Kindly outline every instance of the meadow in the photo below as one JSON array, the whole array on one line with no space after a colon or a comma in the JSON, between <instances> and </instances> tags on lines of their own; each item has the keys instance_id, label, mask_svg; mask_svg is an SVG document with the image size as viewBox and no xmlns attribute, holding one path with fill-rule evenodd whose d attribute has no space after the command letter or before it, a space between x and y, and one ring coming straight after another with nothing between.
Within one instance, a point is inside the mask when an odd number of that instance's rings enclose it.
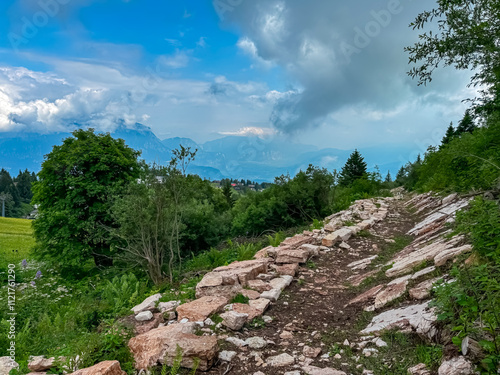
<instances>
[{"instance_id":1,"label":"meadow","mask_svg":"<svg viewBox=\"0 0 500 375\"><path fill-rule=\"evenodd\" d=\"M32 231L31 220L23 219L6 218L0 217L0 269L1 269L12 263L18 263L25 259L29 258L29 254L35 243Z\"/></svg>"}]
</instances>

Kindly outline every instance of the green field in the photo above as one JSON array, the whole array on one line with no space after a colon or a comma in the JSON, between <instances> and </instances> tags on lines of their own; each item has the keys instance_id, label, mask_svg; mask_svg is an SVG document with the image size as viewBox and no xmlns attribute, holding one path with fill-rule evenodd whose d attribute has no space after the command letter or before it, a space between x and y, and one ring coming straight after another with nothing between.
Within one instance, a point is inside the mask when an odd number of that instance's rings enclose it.
<instances>
[{"instance_id":1,"label":"green field","mask_svg":"<svg viewBox=\"0 0 500 375\"><path fill-rule=\"evenodd\" d=\"M17 263L24 259L28 258L31 250L35 243L32 231L31 220L7 218L0 217L0 268L10 263Z\"/></svg>"}]
</instances>

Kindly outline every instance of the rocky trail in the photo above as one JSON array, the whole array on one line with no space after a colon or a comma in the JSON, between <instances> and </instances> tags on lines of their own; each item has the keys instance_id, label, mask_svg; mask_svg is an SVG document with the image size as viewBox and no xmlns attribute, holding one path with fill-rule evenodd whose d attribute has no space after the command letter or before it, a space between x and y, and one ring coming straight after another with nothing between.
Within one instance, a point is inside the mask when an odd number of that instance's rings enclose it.
<instances>
[{"instance_id":1,"label":"rocky trail","mask_svg":"<svg viewBox=\"0 0 500 375\"><path fill-rule=\"evenodd\" d=\"M445 238L450 231L445 224L454 220L456 211L466 206L469 200L453 195L444 198L428 194L413 196L403 195L402 190L395 190L394 197L356 201L349 209L326 218L323 229L303 233L287 239L278 247L261 249L253 261L235 262L206 274L196 289L196 300L179 305L176 301L157 303L162 295L153 296L134 308L133 318L137 335L128 342L138 370L146 370L166 362L170 366L178 357L178 347L182 348L182 367L195 368L208 374L298 375L385 374L399 365L398 352L405 350L383 340L382 334L388 330L398 330L428 342L439 342L441 335L434 310L428 306L434 282L449 279L445 272L458 256L471 250L461 237ZM405 368L411 374L472 374L472 364L453 347L446 349L444 361L437 372L415 362ZM42 367L31 366L32 371L45 371ZM98 373L106 374L101 365Z\"/></svg>"}]
</instances>

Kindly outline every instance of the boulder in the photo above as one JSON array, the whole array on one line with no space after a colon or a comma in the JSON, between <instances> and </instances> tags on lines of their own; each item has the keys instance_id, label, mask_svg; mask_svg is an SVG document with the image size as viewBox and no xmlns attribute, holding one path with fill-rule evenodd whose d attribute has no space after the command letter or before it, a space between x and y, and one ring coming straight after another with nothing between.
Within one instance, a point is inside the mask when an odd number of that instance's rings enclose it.
<instances>
[{"instance_id":1,"label":"boulder","mask_svg":"<svg viewBox=\"0 0 500 375\"><path fill-rule=\"evenodd\" d=\"M261 310L251 306L247 304L236 303L234 304L233 305L233 311L234 311L238 313L245 314L248 316L248 321L251 321L257 317L262 315L264 311ZM269 303L269 300L265 300L268 301Z\"/></svg>"},{"instance_id":2,"label":"boulder","mask_svg":"<svg viewBox=\"0 0 500 375\"><path fill-rule=\"evenodd\" d=\"M459 357L453 358L449 360L442 363L438 370L438 375L470 375L474 374L474 370L472 365L465 357L461 356Z\"/></svg>"},{"instance_id":3,"label":"boulder","mask_svg":"<svg viewBox=\"0 0 500 375\"><path fill-rule=\"evenodd\" d=\"M158 305L158 309L159 309L161 313L170 312L168 311L173 311L182 303L179 301L170 301L168 302L160 302Z\"/></svg>"},{"instance_id":4,"label":"boulder","mask_svg":"<svg viewBox=\"0 0 500 375\"><path fill-rule=\"evenodd\" d=\"M248 287L252 289L261 293L268 290L272 289L271 285L268 283L264 281L260 280L249 280L248 283Z\"/></svg>"},{"instance_id":5,"label":"boulder","mask_svg":"<svg viewBox=\"0 0 500 375\"><path fill-rule=\"evenodd\" d=\"M365 329L360 332L363 335L368 335L395 328L398 329L409 329L426 338L433 339L437 332L435 325L437 317L433 308L429 308L429 303L428 302L420 304L413 305L384 312L374 317L369 325Z\"/></svg>"},{"instance_id":6,"label":"boulder","mask_svg":"<svg viewBox=\"0 0 500 375\"><path fill-rule=\"evenodd\" d=\"M229 300L225 297L218 297L206 296L208 297L203 297L191 302L181 305L177 307L178 321L185 319L187 319L192 322L203 321L211 315L220 311L222 311L223 307L228 304Z\"/></svg>"},{"instance_id":7,"label":"boulder","mask_svg":"<svg viewBox=\"0 0 500 375\"><path fill-rule=\"evenodd\" d=\"M54 357L48 358L43 357L45 356L34 356L29 359L28 365L28 369L33 372L43 372L47 371L54 366L55 359Z\"/></svg>"},{"instance_id":8,"label":"boulder","mask_svg":"<svg viewBox=\"0 0 500 375\"><path fill-rule=\"evenodd\" d=\"M199 360L199 370L204 371L208 370L212 365L217 355L218 349L217 340L216 336L198 336L193 334L195 327L195 323L189 323L185 324L174 324L154 329L144 334L135 337L130 340L128 345L134 357L136 370L146 370L156 365L165 363L171 367L177 355L177 345L182 349L182 358L181 367L192 368L197 357Z\"/></svg>"},{"instance_id":9,"label":"boulder","mask_svg":"<svg viewBox=\"0 0 500 375\"><path fill-rule=\"evenodd\" d=\"M13 361L10 357L6 356L2 357L0 357L0 375L8 375L10 371L11 370L15 368L19 368L19 366L17 362Z\"/></svg>"},{"instance_id":10,"label":"boulder","mask_svg":"<svg viewBox=\"0 0 500 375\"><path fill-rule=\"evenodd\" d=\"M243 328L244 324L248 321L249 315L245 313L241 313L234 311L227 311L219 316L223 319L222 324L231 329L232 330L237 331Z\"/></svg>"},{"instance_id":11,"label":"boulder","mask_svg":"<svg viewBox=\"0 0 500 375\"><path fill-rule=\"evenodd\" d=\"M269 357L266 361L267 364L273 367L281 367L293 365L295 362L295 358L290 355L286 353L285 353L275 356Z\"/></svg>"},{"instance_id":12,"label":"boulder","mask_svg":"<svg viewBox=\"0 0 500 375\"><path fill-rule=\"evenodd\" d=\"M244 261L240 262L236 261L227 266L219 267L213 270L215 272L224 274L224 278L231 278L235 275L242 286L247 286L248 280L254 280L261 273L267 273L267 268L269 259L258 259L256 260L252 260Z\"/></svg>"},{"instance_id":13,"label":"boulder","mask_svg":"<svg viewBox=\"0 0 500 375\"><path fill-rule=\"evenodd\" d=\"M309 257L309 250L292 250L280 249L278 248L277 254L276 263L283 264L287 264L306 263Z\"/></svg>"},{"instance_id":14,"label":"boulder","mask_svg":"<svg viewBox=\"0 0 500 375\"><path fill-rule=\"evenodd\" d=\"M419 284L413 288L409 290L409 296L413 299L419 300L423 300L429 297L434 283L442 279L440 278L435 278L433 279L427 280Z\"/></svg>"},{"instance_id":15,"label":"boulder","mask_svg":"<svg viewBox=\"0 0 500 375\"><path fill-rule=\"evenodd\" d=\"M288 263L290 264L275 265L274 267L276 271L279 275L288 275L294 277L297 273L299 267L299 263Z\"/></svg>"},{"instance_id":16,"label":"boulder","mask_svg":"<svg viewBox=\"0 0 500 375\"><path fill-rule=\"evenodd\" d=\"M330 247L334 246L337 242L349 240L352 235L352 231L349 227L345 227L340 229L339 229L323 238L322 242L323 246L327 246Z\"/></svg>"},{"instance_id":17,"label":"boulder","mask_svg":"<svg viewBox=\"0 0 500 375\"><path fill-rule=\"evenodd\" d=\"M241 292L243 288L239 282L237 275L230 275L233 277L223 277L228 275L221 273L215 272L211 272L206 274L201 281L197 284L196 289L196 297L199 298L209 296L223 296L229 300L231 299Z\"/></svg>"},{"instance_id":18,"label":"boulder","mask_svg":"<svg viewBox=\"0 0 500 375\"><path fill-rule=\"evenodd\" d=\"M133 307L132 310L135 314L137 314L144 311L154 309L156 306L157 301L161 298L161 294L159 293L158 293L147 298L140 304Z\"/></svg>"},{"instance_id":19,"label":"boulder","mask_svg":"<svg viewBox=\"0 0 500 375\"><path fill-rule=\"evenodd\" d=\"M279 245L282 246L289 246L292 248L297 248L303 245L309 243L311 243L315 240L311 237L306 235L300 234L299 234L292 237L286 239Z\"/></svg>"},{"instance_id":20,"label":"boulder","mask_svg":"<svg viewBox=\"0 0 500 375\"><path fill-rule=\"evenodd\" d=\"M153 320L153 315L151 311L142 311L135 316L136 321L142 322L151 320L152 318Z\"/></svg>"},{"instance_id":21,"label":"boulder","mask_svg":"<svg viewBox=\"0 0 500 375\"><path fill-rule=\"evenodd\" d=\"M122 370L118 361L114 360L112 361L107 361L101 362L91 367L78 370L72 373L71 375L126 375L126 372Z\"/></svg>"}]
</instances>

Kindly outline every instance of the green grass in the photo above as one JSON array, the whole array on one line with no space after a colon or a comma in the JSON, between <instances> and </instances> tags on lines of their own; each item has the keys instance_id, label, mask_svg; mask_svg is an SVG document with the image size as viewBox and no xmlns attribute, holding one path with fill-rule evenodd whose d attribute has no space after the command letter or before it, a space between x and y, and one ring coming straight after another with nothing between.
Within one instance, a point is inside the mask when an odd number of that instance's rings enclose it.
<instances>
[{"instance_id":1,"label":"green grass","mask_svg":"<svg viewBox=\"0 0 500 375\"><path fill-rule=\"evenodd\" d=\"M23 259L28 258L35 243L32 231L31 220L7 218L0 218L0 268L12 263L18 263Z\"/></svg>"}]
</instances>

